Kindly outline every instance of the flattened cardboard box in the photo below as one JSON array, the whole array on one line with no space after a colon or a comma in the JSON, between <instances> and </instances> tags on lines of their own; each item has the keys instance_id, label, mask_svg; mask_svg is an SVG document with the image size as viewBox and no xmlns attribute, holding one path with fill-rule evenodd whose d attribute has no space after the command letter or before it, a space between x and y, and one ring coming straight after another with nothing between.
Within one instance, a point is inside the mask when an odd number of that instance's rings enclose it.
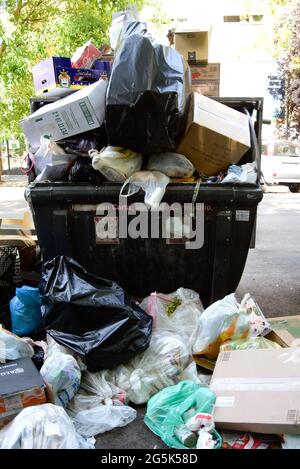
<instances>
[{"instance_id":1,"label":"flattened cardboard box","mask_svg":"<svg viewBox=\"0 0 300 469\"><path fill-rule=\"evenodd\" d=\"M300 434L300 348L290 348L288 349L275 349L230 351L220 352L211 381L210 388L217 396L214 412L215 427L220 428L261 433L279 434L283 433Z\"/></svg>"},{"instance_id":2,"label":"flattened cardboard box","mask_svg":"<svg viewBox=\"0 0 300 469\"><path fill-rule=\"evenodd\" d=\"M223 170L227 170L229 165L237 163L250 147L250 134L248 117L242 113L214 100L194 92L192 95L189 112L187 128L184 136L176 152L183 154L191 161L198 172L209 176L216 175Z\"/></svg>"},{"instance_id":3,"label":"flattened cardboard box","mask_svg":"<svg viewBox=\"0 0 300 469\"><path fill-rule=\"evenodd\" d=\"M300 315L295 316L287 316L285 317L267 318L270 323L272 330L267 336L267 338L274 341L283 347L300 347Z\"/></svg>"},{"instance_id":4,"label":"flattened cardboard box","mask_svg":"<svg viewBox=\"0 0 300 469\"><path fill-rule=\"evenodd\" d=\"M8 361L0 364L0 422L7 417L18 413L24 408L30 406L42 404L46 402L45 386L41 376L30 358L20 358L22 359Z\"/></svg>"}]
</instances>

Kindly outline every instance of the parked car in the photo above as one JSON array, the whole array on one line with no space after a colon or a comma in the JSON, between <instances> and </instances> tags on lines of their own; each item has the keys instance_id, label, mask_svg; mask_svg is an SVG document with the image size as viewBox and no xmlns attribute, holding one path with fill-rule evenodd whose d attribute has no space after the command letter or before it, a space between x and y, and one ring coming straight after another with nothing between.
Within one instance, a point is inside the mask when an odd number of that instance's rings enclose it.
<instances>
[{"instance_id":1,"label":"parked car","mask_svg":"<svg viewBox=\"0 0 300 469\"><path fill-rule=\"evenodd\" d=\"M276 184L287 185L292 192L300 192L300 142L284 140L273 140L271 141L267 141L262 143L261 166L262 174L266 184Z\"/></svg>"}]
</instances>

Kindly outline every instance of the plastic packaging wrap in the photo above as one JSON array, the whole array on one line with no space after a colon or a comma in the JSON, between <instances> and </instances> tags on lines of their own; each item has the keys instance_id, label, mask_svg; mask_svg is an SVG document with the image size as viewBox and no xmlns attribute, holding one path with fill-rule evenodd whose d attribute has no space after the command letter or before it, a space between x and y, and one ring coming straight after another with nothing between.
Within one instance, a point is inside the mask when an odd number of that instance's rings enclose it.
<instances>
[{"instance_id":1,"label":"plastic packaging wrap","mask_svg":"<svg viewBox=\"0 0 300 469\"><path fill-rule=\"evenodd\" d=\"M192 290L181 288L176 291L175 293L169 294L152 293L149 297L145 298L141 304L141 306L147 313L153 317L153 330L165 330L176 333L185 338L191 349L197 335L198 321L200 315L204 309L198 294Z\"/></svg>"},{"instance_id":2,"label":"plastic packaging wrap","mask_svg":"<svg viewBox=\"0 0 300 469\"><path fill-rule=\"evenodd\" d=\"M104 149L100 153L94 150L90 151L90 156L93 158L92 163L93 168L98 171L108 180L114 182L123 182L134 173L140 170L142 165L142 155L140 154L124 148L110 146Z\"/></svg>"},{"instance_id":3,"label":"plastic packaging wrap","mask_svg":"<svg viewBox=\"0 0 300 469\"><path fill-rule=\"evenodd\" d=\"M124 33L124 40L115 58L107 93L106 125L110 145L120 146L144 153L153 153L175 150L185 129L186 113L186 93L190 86L186 84L186 66L182 57L177 51L169 47L158 44L147 32L143 31L140 23L129 23Z\"/></svg>"},{"instance_id":4,"label":"plastic packaging wrap","mask_svg":"<svg viewBox=\"0 0 300 469\"><path fill-rule=\"evenodd\" d=\"M61 255L43 265L41 289L43 297L42 313L45 327L50 336L54 338L57 342L72 350L83 358L89 371L97 371L101 369L112 368L126 361L148 348L150 342L152 326L152 320L125 292L119 285L112 281L100 278L89 273L75 261Z\"/></svg>"},{"instance_id":5,"label":"plastic packaging wrap","mask_svg":"<svg viewBox=\"0 0 300 469\"><path fill-rule=\"evenodd\" d=\"M175 448L186 449L186 446L175 437L175 432L178 427L185 425L185 421L184 417L187 412L193 410L195 414L199 412L203 413L212 414L216 398L215 394L209 389L188 381L181 381L179 384L165 388L150 399L148 403L146 415L144 421L151 431L157 435L170 447ZM214 448L221 448L221 438L217 431L213 429L212 436L215 442Z\"/></svg>"},{"instance_id":6,"label":"plastic packaging wrap","mask_svg":"<svg viewBox=\"0 0 300 469\"><path fill-rule=\"evenodd\" d=\"M250 325L250 336L254 337L259 336L264 336L271 332L271 328L270 324L265 317L259 306L253 297L248 292L243 298L240 305L240 311L244 312L249 315Z\"/></svg>"},{"instance_id":7,"label":"plastic packaging wrap","mask_svg":"<svg viewBox=\"0 0 300 469\"><path fill-rule=\"evenodd\" d=\"M170 180L167 176L162 173L158 171L140 171L135 173L126 180L122 187L120 191L120 196L125 197L129 197L139 192L141 188L145 193L144 202L150 207L154 209L158 209L161 201L163 197L167 186ZM128 184L127 193L124 193L125 188Z\"/></svg>"},{"instance_id":8,"label":"plastic packaging wrap","mask_svg":"<svg viewBox=\"0 0 300 469\"><path fill-rule=\"evenodd\" d=\"M10 306L12 325L12 329L14 333L20 336L24 336L29 334L36 330L40 329L42 325L41 304L41 300L38 288L34 288L29 286L23 286L19 288L16 288L16 295L10 302Z\"/></svg>"},{"instance_id":9,"label":"plastic packaging wrap","mask_svg":"<svg viewBox=\"0 0 300 469\"><path fill-rule=\"evenodd\" d=\"M37 176L35 181L39 182L48 180L53 181L58 181L64 178L67 173L69 168L77 158L77 156L72 154L67 153L54 142L51 138L45 137L41 137L40 146L35 153L29 152L29 156L33 164L35 172Z\"/></svg>"},{"instance_id":10,"label":"plastic packaging wrap","mask_svg":"<svg viewBox=\"0 0 300 469\"><path fill-rule=\"evenodd\" d=\"M183 155L175 153L168 152L166 153L160 153L151 155L148 161L147 168L145 169L152 171L159 171L171 178L189 178L194 174L195 169L192 163Z\"/></svg>"},{"instance_id":11,"label":"plastic packaging wrap","mask_svg":"<svg viewBox=\"0 0 300 469\"><path fill-rule=\"evenodd\" d=\"M227 175L225 177L221 182L224 183L240 184L245 183L257 184L257 166L256 161L252 163L247 163L241 166L233 165L229 166Z\"/></svg>"},{"instance_id":12,"label":"plastic packaging wrap","mask_svg":"<svg viewBox=\"0 0 300 469\"><path fill-rule=\"evenodd\" d=\"M229 341L229 342L222 345L220 349L224 351L238 350L257 349L280 348L280 345L279 345L273 341L269 340L264 337L251 337L243 341L242 339Z\"/></svg>"},{"instance_id":13,"label":"plastic packaging wrap","mask_svg":"<svg viewBox=\"0 0 300 469\"><path fill-rule=\"evenodd\" d=\"M44 404L38 406L28 407L23 410L15 417L13 421L0 430L0 449L92 449L93 445L76 432L75 427L63 408L50 404Z\"/></svg>"},{"instance_id":14,"label":"plastic packaging wrap","mask_svg":"<svg viewBox=\"0 0 300 469\"><path fill-rule=\"evenodd\" d=\"M78 433L85 437L92 437L111 430L118 427L123 427L129 424L136 418L137 412L132 408L128 406L98 405L99 406L78 412L73 419L74 425Z\"/></svg>"},{"instance_id":15,"label":"plastic packaging wrap","mask_svg":"<svg viewBox=\"0 0 300 469\"><path fill-rule=\"evenodd\" d=\"M74 396L77 392L80 386L81 372L78 364L74 357L60 352L47 357L40 371L43 378L51 387L51 389L54 395L55 404L66 407L68 403Z\"/></svg>"},{"instance_id":16,"label":"plastic packaging wrap","mask_svg":"<svg viewBox=\"0 0 300 469\"><path fill-rule=\"evenodd\" d=\"M199 318L197 336L193 346L193 353L204 355L209 359L213 359L217 357L219 352L220 346L229 339L245 339L249 336L250 328L250 324L249 315L239 309L240 305L236 300L234 294L231 294L209 306L201 315Z\"/></svg>"},{"instance_id":17,"label":"plastic packaging wrap","mask_svg":"<svg viewBox=\"0 0 300 469\"><path fill-rule=\"evenodd\" d=\"M34 354L34 350L32 346L23 339L16 336L10 332L3 329L0 324L0 364L8 360L14 360L27 357L31 358Z\"/></svg>"}]
</instances>

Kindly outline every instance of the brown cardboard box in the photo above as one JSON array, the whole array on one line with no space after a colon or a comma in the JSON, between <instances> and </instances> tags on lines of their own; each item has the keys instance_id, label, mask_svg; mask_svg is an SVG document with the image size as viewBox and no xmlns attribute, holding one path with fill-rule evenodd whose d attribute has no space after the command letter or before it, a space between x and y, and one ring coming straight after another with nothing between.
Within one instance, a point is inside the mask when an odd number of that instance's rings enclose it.
<instances>
[{"instance_id":1,"label":"brown cardboard box","mask_svg":"<svg viewBox=\"0 0 300 469\"><path fill-rule=\"evenodd\" d=\"M210 389L216 393L217 397L214 412L214 419L217 428L229 429L252 432L282 434L280 433L300 434L300 348L290 348L288 349L273 349L232 351L228 352L224 351L220 353L216 365L210 385Z\"/></svg>"},{"instance_id":2,"label":"brown cardboard box","mask_svg":"<svg viewBox=\"0 0 300 469\"><path fill-rule=\"evenodd\" d=\"M219 80L202 80L204 81L199 81L197 84L196 82L192 83L192 91L195 92L199 93L205 96L214 97L220 96L219 95L219 84L220 84Z\"/></svg>"},{"instance_id":3,"label":"brown cardboard box","mask_svg":"<svg viewBox=\"0 0 300 469\"><path fill-rule=\"evenodd\" d=\"M300 315L296 316L291 316L272 318L267 318L270 323L272 330L266 337L271 340L277 343L283 347L295 347L300 346Z\"/></svg>"},{"instance_id":4,"label":"brown cardboard box","mask_svg":"<svg viewBox=\"0 0 300 469\"><path fill-rule=\"evenodd\" d=\"M190 64L191 76L193 85L198 83L198 81L215 80L220 80L220 63L211 63L209 64Z\"/></svg>"},{"instance_id":5,"label":"brown cardboard box","mask_svg":"<svg viewBox=\"0 0 300 469\"><path fill-rule=\"evenodd\" d=\"M193 93L191 101L186 132L176 151L181 154L185 155L194 165L198 172L210 176L218 174L222 170L227 170L228 166L238 162L250 146L250 136L248 119L246 115L216 101L197 93Z\"/></svg>"},{"instance_id":6,"label":"brown cardboard box","mask_svg":"<svg viewBox=\"0 0 300 469\"><path fill-rule=\"evenodd\" d=\"M181 53L185 60L193 60L208 61L209 41L209 31L199 31L195 30L193 31L175 31L175 49L180 53Z\"/></svg>"}]
</instances>

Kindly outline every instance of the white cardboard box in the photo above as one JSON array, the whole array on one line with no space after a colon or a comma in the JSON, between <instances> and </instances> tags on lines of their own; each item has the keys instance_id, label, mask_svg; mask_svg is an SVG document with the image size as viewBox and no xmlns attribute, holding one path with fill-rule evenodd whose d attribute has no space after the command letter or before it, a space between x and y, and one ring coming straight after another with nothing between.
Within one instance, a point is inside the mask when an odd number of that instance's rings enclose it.
<instances>
[{"instance_id":1,"label":"white cardboard box","mask_svg":"<svg viewBox=\"0 0 300 469\"><path fill-rule=\"evenodd\" d=\"M39 145L41 136L46 135L50 136L56 141L94 129L99 127L103 124L105 115L105 105L107 82L106 80L99 80L98 82L74 93L53 103L44 106L37 111L21 121L20 126L26 136L29 143L34 147Z\"/></svg>"}]
</instances>

